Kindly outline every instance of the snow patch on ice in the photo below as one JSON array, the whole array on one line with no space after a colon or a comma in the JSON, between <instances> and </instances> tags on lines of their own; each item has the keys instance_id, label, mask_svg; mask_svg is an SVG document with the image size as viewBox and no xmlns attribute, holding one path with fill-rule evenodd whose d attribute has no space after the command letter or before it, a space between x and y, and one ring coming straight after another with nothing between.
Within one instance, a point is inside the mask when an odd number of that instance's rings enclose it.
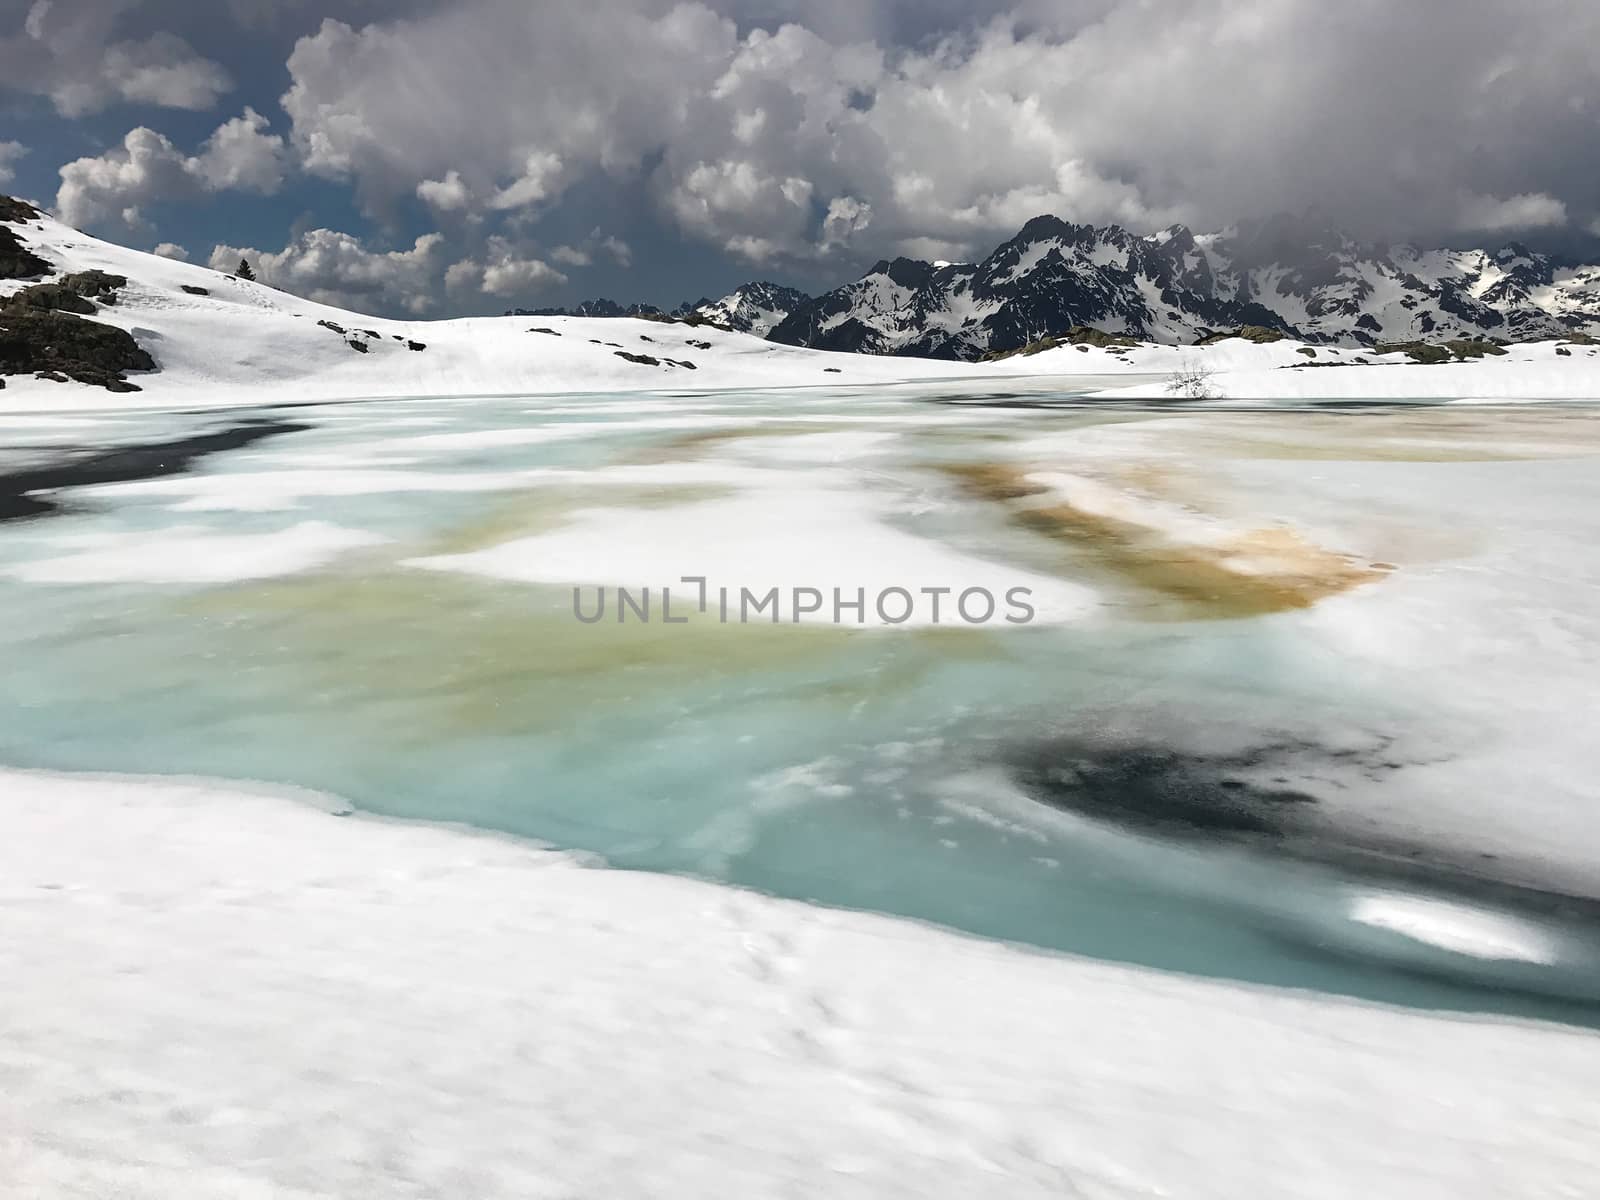
<instances>
[{"instance_id":1,"label":"snow patch on ice","mask_svg":"<svg viewBox=\"0 0 1600 1200\"><path fill-rule=\"evenodd\" d=\"M1434 899L1395 893L1378 893L1360 896L1351 904L1350 917L1360 923L1394 932L1416 941L1467 956L1489 960L1507 960L1550 965L1556 963L1557 953L1544 933L1508 916Z\"/></svg>"},{"instance_id":2,"label":"snow patch on ice","mask_svg":"<svg viewBox=\"0 0 1600 1200\"><path fill-rule=\"evenodd\" d=\"M70 554L31 560L5 569L11 575L29 583L64 584L127 582L150 583L213 583L291 575L325 565L348 551L388 542L385 537L320 521L308 521L280 531L261 534L222 533L206 526L176 526L150 535L116 534L79 535L57 539L57 545L73 548Z\"/></svg>"}]
</instances>

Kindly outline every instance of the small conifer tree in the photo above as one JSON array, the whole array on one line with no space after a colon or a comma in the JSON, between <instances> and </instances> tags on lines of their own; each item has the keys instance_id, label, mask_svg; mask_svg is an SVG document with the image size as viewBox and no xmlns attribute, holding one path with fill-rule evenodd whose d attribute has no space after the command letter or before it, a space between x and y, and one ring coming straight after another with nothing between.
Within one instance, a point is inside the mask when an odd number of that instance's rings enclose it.
<instances>
[{"instance_id":1,"label":"small conifer tree","mask_svg":"<svg viewBox=\"0 0 1600 1200\"><path fill-rule=\"evenodd\" d=\"M247 258L241 258L236 274L239 279L250 281L254 281L256 277L254 272Z\"/></svg>"}]
</instances>

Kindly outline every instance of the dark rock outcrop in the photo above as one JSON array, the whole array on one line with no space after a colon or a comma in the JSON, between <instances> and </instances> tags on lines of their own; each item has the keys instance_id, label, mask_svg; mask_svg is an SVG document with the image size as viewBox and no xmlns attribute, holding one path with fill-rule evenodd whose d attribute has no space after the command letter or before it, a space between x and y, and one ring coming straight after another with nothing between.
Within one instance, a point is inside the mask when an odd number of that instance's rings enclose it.
<instances>
[{"instance_id":1,"label":"dark rock outcrop","mask_svg":"<svg viewBox=\"0 0 1600 1200\"><path fill-rule=\"evenodd\" d=\"M1503 356L1508 352L1497 343L1484 339L1469 338L1465 339L1453 339L1440 344L1417 341L1379 345L1376 349L1379 354L1400 353L1421 364L1432 365L1453 361L1461 362L1476 358Z\"/></svg>"},{"instance_id":2,"label":"dark rock outcrop","mask_svg":"<svg viewBox=\"0 0 1600 1200\"><path fill-rule=\"evenodd\" d=\"M1236 339L1243 340L1256 344L1268 344L1283 340L1287 336L1282 330L1255 325L1247 325L1229 332L1220 332L1211 334L1196 340L1195 346L1210 346L1226 340Z\"/></svg>"},{"instance_id":3,"label":"dark rock outcrop","mask_svg":"<svg viewBox=\"0 0 1600 1200\"><path fill-rule=\"evenodd\" d=\"M94 298L108 305L116 303L117 292L128 284L126 277L96 270L64 275L59 280L22 288L0 303L0 307L15 310L61 311L82 315L93 315L97 310Z\"/></svg>"},{"instance_id":4,"label":"dark rock outcrop","mask_svg":"<svg viewBox=\"0 0 1600 1200\"><path fill-rule=\"evenodd\" d=\"M0 222L9 223L25 223L40 219L41 215L38 209L26 202L6 195L0 195Z\"/></svg>"},{"instance_id":5,"label":"dark rock outcrop","mask_svg":"<svg viewBox=\"0 0 1600 1200\"><path fill-rule=\"evenodd\" d=\"M129 284L127 277L95 269L64 275L59 281L59 285L81 297L97 299L106 304L116 304L118 292Z\"/></svg>"},{"instance_id":6,"label":"dark rock outcrop","mask_svg":"<svg viewBox=\"0 0 1600 1200\"><path fill-rule=\"evenodd\" d=\"M66 377L115 392L141 390L124 377L124 371L156 370L156 363L126 331L64 312L19 306L0 308L0 374L41 374Z\"/></svg>"},{"instance_id":7,"label":"dark rock outcrop","mask_svg":"<svg viewBox=\"0 0 1600 1200\"><path fill-rule=\"evenodd\" d=\"M97 305L58 283L43 283L22 288L0 303L0 308L10 311L36 310L65 312L83 315L93 315L97 310Z\"/></svg>"},{"instance_id":8,"label":"dark rock outcrop","mask_svg":"<svg viewBox=\"0 0 1600 1200\"><path fill-rule=\"evenodd\" d=\"M35 254L22 243L11 229L0 224L0 279L30 279L39 278L52 274L54 269L47 261Z\"/></svg>"},{"instance_id":9,"label":"dark rock outcrop","mask_svg":"<svg viewBox=\"0 0 1600 1200\"><path fill-rule=\"evenodd\" d=\"M3 227L7 224L22 224L38 220L41 214L34 206L23 201L0 194L0 279L36 279L52 274L54 269L49 262L35 254L22 243L14 230Z\"/></svg>"}]
</instances>

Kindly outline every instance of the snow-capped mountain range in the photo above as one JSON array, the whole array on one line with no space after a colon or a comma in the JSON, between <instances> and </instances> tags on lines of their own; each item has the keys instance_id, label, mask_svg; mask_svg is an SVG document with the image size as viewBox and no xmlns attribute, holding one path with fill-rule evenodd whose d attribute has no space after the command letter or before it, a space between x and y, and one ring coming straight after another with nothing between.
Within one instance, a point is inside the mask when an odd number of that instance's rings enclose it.
<instances>
[{"instance_id":1,"label":"snow-capped mountain range","mask_svg":"<svg viewBox=\"0 0 1600 1200\"><path fill-rule=\"evenodd\" d=\"M1512 242L1495 251L1368 245L1303 220L1279 217L1200 236L1179 225L1148 236L1113 225L1095 228L1041 215L978 263L934 263L904 258L881 261L859 279L816 297L768 282L747 284L720 300L686 303L671 312L598 300L540 315L693 317L783 343L825 350L975 360L990 352L1014 350L1081 325L1153 342L1179 345L1254 324L1309 343L1369 348L1383 344L1479 337L1515 342L1600 332L1600 266L1571 266Z\"/></svg>"},{"instance_id":2,"label":"snow-capped mountain range","mask_svg":"<svg viewBox=\"0 0 1600 1200\"><path fill-rule=\"evenodd\" d=\"M1151 341L1180 345L1246 325L1262 326L1311 343L1358 346L1479 336L1514 342L1600 331L1600 267L1567 267L1514 243L1497 250L1422 250L1408 246L1364 246L1338 233L1280 218L1199 236L1179 225L1145 237L1117 226L1091 227L1041 215L978 264L937 264L902 258L879 263L863 277L796 309L768 335L773 341L828 349L966 359L1020 347L1080 325Z\"/></svg>"}]
</instances>

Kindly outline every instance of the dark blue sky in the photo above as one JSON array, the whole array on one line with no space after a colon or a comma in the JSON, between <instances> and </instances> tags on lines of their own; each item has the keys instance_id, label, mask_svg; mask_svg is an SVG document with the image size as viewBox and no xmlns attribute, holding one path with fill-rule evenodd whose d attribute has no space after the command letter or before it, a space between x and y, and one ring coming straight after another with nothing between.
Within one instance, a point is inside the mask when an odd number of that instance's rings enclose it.
<instances>
[{"instance_id":1,"label":"dark blue sky","mask_svg":"<svg viewBox=\"0 0 1600 1200\"><path fill-rule=\"evenodd\" d=\"M0 188L51 204L63 218L117 241L206 261L248 251L279 286L377 312L477 313L605 295L671 304L763 277L817 291L891 254L959 259L982 254L1038 212L1147 230L1180 220L1203 230L1271 211L1315 209L1362 237L1460 243L1518 239L1589 254L1599 233L1600 5L1583 0L1323 4L1322 0L810 0L588 0L582 5L490 0L0 0Z\"/></svg>"}]
</instances>

